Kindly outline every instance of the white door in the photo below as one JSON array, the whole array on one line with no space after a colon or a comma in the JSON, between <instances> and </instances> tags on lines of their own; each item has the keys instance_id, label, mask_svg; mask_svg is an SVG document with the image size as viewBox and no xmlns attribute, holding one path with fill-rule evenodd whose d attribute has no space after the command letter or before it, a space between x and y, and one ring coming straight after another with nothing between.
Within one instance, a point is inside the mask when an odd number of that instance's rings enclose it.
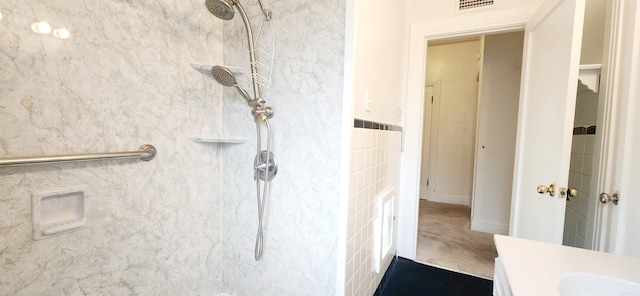
<instances>
[{"instance_id":1,"label":"white door","mask_svg":"<svg viewBox=\"0 0 640 296\"><path fill-rule=\"evenodd\" d=\"M602 192L612 195L618 193L620 200L617 205L611 202L600 205L606 216L604 235L599 242L605 246L604 250L628 256L640 257L640 216L637 211L640 207L640 140L640 90L637 85L640 80L640 3L636 1L612 1L614 8L614 19L612 33L622 37L617 43L617 47L619 63L614 66L621 67L610 70L616 77L612 80L607 80L610 88L614 90L611 97L614 115L609 118L616 122L611 125L615 136L603 145L609 145L609 152L613 160L613 164L608 171L610 180L603 181Z\"/></svg>"},{"instance_id":2,"label":"white door","mask_svg":"<svg viewBox=\"0 0 640 296\"><path fill-rule=\"evenodd\" d=\"M421 179L420 184L420 199L428 199L427 197L429 193L428 187L431 183L430 184L429 165L430 152L431 134L431 126L432 108L434 100L434 86L426 86L424 96L425 100L424 107L423 132L422 157Z\"/></svg>"},{"instance_id":3,"label":"white door","mask_svg":"<svg viewBox=\"0 0 640 296\"><path fill-rule=\"evenodd\" d=\"M508 235L511 204L517 123L518 107L520 88L520 71L522 63L524 32L520 31L486 36L484 41L483 68L480 77L478 104L477 137L471 226L472 230Z\"/></svg>"},{"instance_id":4,"label":"white door","mask_svg":"<svg viewBox=\"0 0 640 296\"><path fill-rule=\"evenodd\" d=\"M517 237L562 244L565 204L565 197L560 195L560 187L567 187L570 157L572 129L574 114L585 3L584 0L561 0L546 2L526 25L520 100L512 201L510 234ZM548 194L539 194L536 189L539 185L548 186L555 185L555 197Z\"/></svg>"}]
</instances>

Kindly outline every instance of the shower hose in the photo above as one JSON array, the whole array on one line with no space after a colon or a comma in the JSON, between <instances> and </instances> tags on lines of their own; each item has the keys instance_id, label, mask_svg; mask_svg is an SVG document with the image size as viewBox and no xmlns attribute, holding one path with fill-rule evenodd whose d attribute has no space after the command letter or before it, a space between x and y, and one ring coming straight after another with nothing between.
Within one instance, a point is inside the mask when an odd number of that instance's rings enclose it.
<instances>
[{"instance_id":1,"label":"shower hose","mask_svg":"<svg viewBox=\"0 0 640 296\"><path fill-rule=\"evenodd\" d=\"M259 160L262 150L261 121L265 122L267 133L266 168L264 174L264 180L261 180L260 176L260 172L256 170L256 191L257 197L258 219L258 226L255 245L254 257L257 262L261 259L263 251L263 223L264 211L266 204L269 191L269 169L271 165L270 163L271 147L271 130L269 122L265 120L256 120L257 138L257 157ZM262 186L261 183L265 183Z\"/></svg>"}]
</instances>

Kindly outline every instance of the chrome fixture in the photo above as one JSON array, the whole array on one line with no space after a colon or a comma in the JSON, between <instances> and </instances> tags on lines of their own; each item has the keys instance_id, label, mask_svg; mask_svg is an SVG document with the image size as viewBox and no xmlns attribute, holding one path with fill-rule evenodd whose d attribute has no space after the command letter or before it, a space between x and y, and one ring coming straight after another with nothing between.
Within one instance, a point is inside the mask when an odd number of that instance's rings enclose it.
<instances>
[{"instance_id":1,"label":"chrome fixture","mask_svg":"<svg viewBox=\"0 0 640 296\"><path fill-rule=\"evenodd\" d=\"M96 161L118 159L125 159L138 158L144 161L151 161L156 155L156 151L155 147L149 144L145 144L140 147L138 151L115 152L105 153L70 154L64 155L44 156L8 158L0 159L0 167L7 166L35 165L57 163L77 162L88 161Z\"/></svg>"},{"instance_id":2,"label":"chrome fixture","mask_svg":"<svg viewBox=\"0 0 640 296\"><path fill-rule=\"evenodd\" d=\"M275 157L272 152L271 141L271 129L269 121L274 115L274 109L265 105L266 101L260 96L260 89L254 40L254 36L251 24L244 9L239 0L206 0L205 5L211 14L223 20L231 20L237 10L243 21L246 32L249 51L251 82L253 97L237 83L235 74L225 66L213 66L210 71L214 79L220 84L227 87L234 87L245 100L251 109L251 113L256 124L257 138L257 149L254 161L254 177L256 184L256 190L258 209L258 228L256 236L254 255L255 260L259 261L262 257L263 249L263 217L269 191L269 185L277 173L277 166ZM270 22L272 15L271 11L265 8L261 0L258 1L266 22ZM262 150L262 122L266 126L266 150Z\"/></svg>"},{"instance_id":3,"label":"chrome fixture","mask_svg":"<svg viewBox=\"0 0 640 296\"><path fill-rule=\"evenodd\" d=\"M267 151L263 150L255 157L254 162L254 171L255 169L254 179L259 179L263 181L271 181L275 176L277 172L277 168L275 157L272 153L267 153Z\"/></svg>"},{"instance_id":4,"label":"chrome fixture","mask_svg":"<svg viewBox=\"0 0 640 296\"><path fill-rule=\"evenodd\" d=\"M205 4L208 10L215 16L223 20L229 20L233 18L234 14L234 7L237 9L241 16L245 27L249 51L251 79L252 80L253 96L256 100L260 98L260 91L257 79L258 75L254 41L254 36L251 24L245 11L239 0L206 0ZM261 7L266 21L271 21L271 11L264 9L261 1L259 1Z\"/></svg>"},{"instance_id":5,"label":"chrome fixture","mask_svg":"<svg viewBox=\"0 0 640 296\"><path fill-rule=\"evenodd\" d=\"M232 7L233 1L231 4L226 0L218 0L214 1L206 0L205 4L210 13L219 18L223 20L231 20L234 16L234 11Z\"/></svg>"},{"instance_id":6,"label":"chrome fixture","mask_svg":"<svg viewBox=\"0 0 640 296\"><path fill-rule=\"evenodd\" d=\"M620 198L620 197L619 193L614 193L614 194L610 196L610 195L604 192L599 195L600 202L604 204L611 202L615 205L618 205Z\"/></svg>"},{"instance_id":7,"label":"chrome fixture","mask_svg":"<svg viewBox=\"0 0 640 296\"><path fill-rule=\"evenodd\" d=\"M211 73L214 79L220 84L224 86L229 87L233 86L248 103L252 101L247 91L240 87L236 80L235 75L227 68L220 66L212 66Z\"/></svg>"}]
</instances>

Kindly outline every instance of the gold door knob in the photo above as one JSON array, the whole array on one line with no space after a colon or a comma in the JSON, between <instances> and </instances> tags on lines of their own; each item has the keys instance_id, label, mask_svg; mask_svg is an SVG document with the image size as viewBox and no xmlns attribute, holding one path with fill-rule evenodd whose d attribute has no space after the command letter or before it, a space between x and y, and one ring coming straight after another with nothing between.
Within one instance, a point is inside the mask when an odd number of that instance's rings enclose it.
<instances>
[{"instance_id":1,"label":"gold door knob","mask_svg":"<svg viewBox=\"0 0 640 296\"><path fill-rule=\"evenodd\" d=\"M556 185L552 184L547 187L548 186L541 185L537 187L537 192L541 194L544 194L549 193L550 196L555 196L555 186Z\"/></svg>"},{"instance_id":2,"label":"gold door knob","mask_svg":"<svg viewBox=\"0 0 640 296\"><path fill-rule=\"evenodd\" d=\"M570 198L577 197L579 195L579 191L575 188L569 188L567 194L568 192L568 197Z\"/></svg>"}]
</instances>

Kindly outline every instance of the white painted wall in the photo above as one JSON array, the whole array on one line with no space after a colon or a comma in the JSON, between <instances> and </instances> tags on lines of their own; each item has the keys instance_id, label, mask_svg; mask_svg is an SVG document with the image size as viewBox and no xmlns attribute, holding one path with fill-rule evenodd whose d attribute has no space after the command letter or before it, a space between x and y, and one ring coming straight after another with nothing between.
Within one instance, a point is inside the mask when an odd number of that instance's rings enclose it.
<instances>
[{"instance_id":1,"label":"white painted wall","mask_svg":"<svg viewBox=\"0 0 640 296\"><path fill-rule=\"evenodd\" d=\"M585 17L583 33L581 58L580 63L583 64L597 64L602 63L604 30L605 26L606 4L607 0L586 0L585 13Z\"/></svg>"},{"instance_id":2,"label":"white painted wall","mask_svg":"<svg viewBox=\"0 0 640 296\"><path fill-rule=\"evenodd\" d=\"M371 295L375 291L391 261L391 257L384 258L380 274L374 272L371 266L373 251L371 246L373 242L375 197L380 192L392 187L398 188L400 163L401 132L353 128L353 118L399 126L402 94L404 87L403 78L405 35L409 33L404 28L405 8L405 1L377 0L373 1L347 1L345 59L345 95L351 103L348 134L343 136L343 150L347 145L349 171L348 180L348 195L341 199L339 240L345 242L338 245L338 286L337 295ZM395 254L397 242L394 230L394 240L391 253ZM369 103L365 100L368 95Z\"/></svg>"},{"instance_id":3,"label":"white painted wall","mask_svg":"<svg viewBox=\"0 0 640 296\"><path fill-rule=\"evenodd\" d=\"M524 35L523 31L501 34L485 36L483 61L478 108L478 120L474 187L471 229L485 232L507 234L509 225L514 158L520 84L520 73Z\"/></svg>"},{"instance_id":4,"label":"white painted wall","mask_svg":"<svg viewBox=\"0 0 640 296\"><path fill-rule=\"evenodd\" d=\"M574 122L574 127L585 126L591 126L596 125L597 121L598 99L598 94L593 92L580 82L578 84L576 107Z\"/></svg>"},{"instance_id":5,"label":"white painted wall","mask_svg":"<svg viewBox=\"0 0 640 296\"><path fill-rule=\"evenodd\" d=\"M431 142L429 177L430 179L428 200L433 201L469 205L472 187L477 95L478 87L477 79L479 74L480 40L474 40L429 46L427 52L426 85L439 84L439 95L435 97L433 108Z\"/></svg>"},{"instance_id":6,"label":"white painted wall","mask_svg":"<svg viewBox=\"0 0 640 296\"><path fill-rule=\"evenodd\" d=\"M406 54L404 50L405 39L408 32L405 27L405 1L378 0L374 1L355 1L355 36L354 45L355 59L353 97L353 110L355 118L390 124L400 124L402 91L404 87L403 76L403 62ZM366 108L366 99L367 95L370 102Z\"/></svg>"},{"instance_id":7,"label":"white painted wall","mask_svg":"<svg viewBox=\"0 0 640 296\"><path fill-rule=\"evenodd\" d=\"M413 1L409 0L407 7L407 20L409 24L414 24L426 22L431 22L439 20L452 19L472 15L486 15L497 12L507 11L513 9L519 9L528 7L532 7L534 9L546 0L505 0L495 1L495 4L493 8L463 13L456 13L456 8L455 1L447 0L429 0Z\"/></svg>"}]
</instances>

